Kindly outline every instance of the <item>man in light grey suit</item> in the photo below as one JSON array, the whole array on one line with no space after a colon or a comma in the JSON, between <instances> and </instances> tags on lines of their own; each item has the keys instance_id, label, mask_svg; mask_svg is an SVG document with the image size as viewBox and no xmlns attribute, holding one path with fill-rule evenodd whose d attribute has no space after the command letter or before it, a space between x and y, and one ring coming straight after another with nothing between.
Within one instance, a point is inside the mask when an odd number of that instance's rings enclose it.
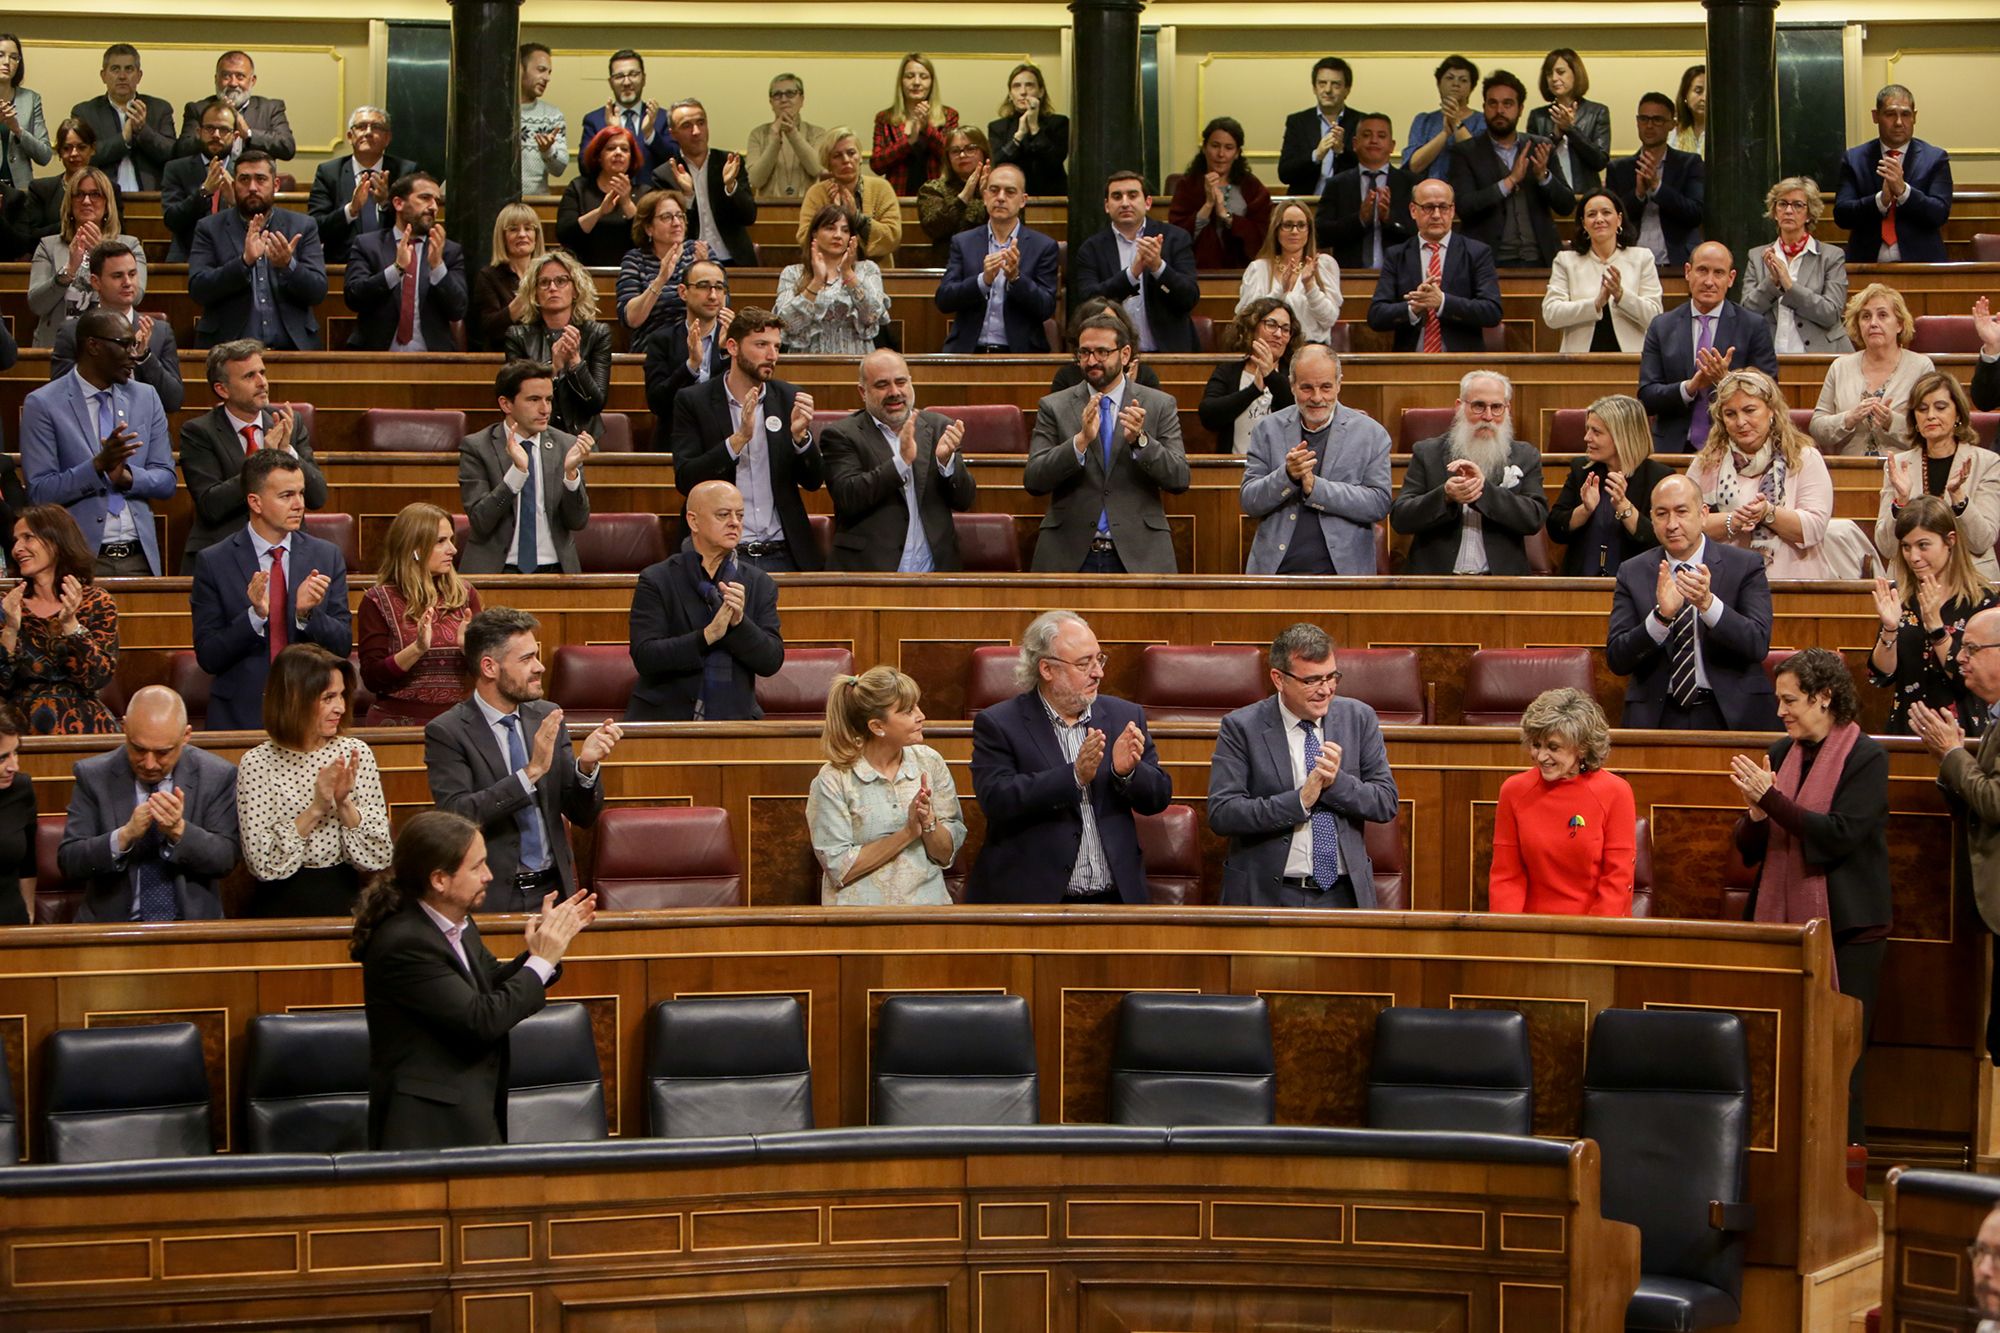
<instances>
[{"instance_id":1,"label":"man in light grey suit","mask_svg":"<svg viewBox=\"0 0 2000 1333\"><path fill-rule=\"evenodd\" d=\"M545 363L518 360L505 363L496 379L496 392L504 420L461 441L459 476L462 503L471 529L458 566L463 573L581 572L572 534L586 526L590 503L581 470L595 443L589 434L574 436L548 427L554 399L553 370Z\"/></svg>"},{"instance_id":2,"label":"man in light grey suit","mask_svg":"<svg viewBox=\"0 0 2000 1333\"><path fill-rule=\"evenodd\" d=\"M1191 482L1174 398L1143 386L1125 374L1132 359L1128 326L1113 316L1098 315L1081 323L1076 353L1084 381L1040 400L1023 483L1029 494L1052 496L1036 544L1032 568L1038 572L1137 573L1174 574L1178 567L1160 495L1185 492Z\"/></svg>"},{"instance_id":3,"label":"man in light grey suit","mask_svg":"<svg viewBox=\"0 0 2000 1333\"><path fill-rule=\"evenodd\" d=\"M1338 355L1323 345L1307 344L1293 356L1290 373L1295 405L1263 417L1252 431L1239 498L1244 513L1261 520L1246 563L1249 574L1365 575L1377 572L1375 524L1387 517L1391 502L1390 438L1382 426L1362 413L1338 403L1341 371Z\"/></svg>"},{"instance_id":4,"label":"man in light grey suit","mask_svg":"<svg viewBox=\"0 0 2000 1333\"><path fill-rule=\"evenodd\" d=\"M239 844L235 765L187 744L191 733L184 701L166 686L152 685L135 692L125 714L123 747L79 761L57 862L63 875L86 886L78 921L160 921L218 919L224 915L216 884L238 864Z\"/></svg>"},{"instance_id":5,"label":"man in light grey suit","mask_svg":"<svg viewBox=\"0 0 2000 1333\"><path fill-rule=\"evenodd\" d=\"M1364 822L1391 822L1397 814L1398 794L1376 715L1366 703L1337 696L1338 669L1331 637L1315 625L1300 622L1279 633L1268 654L1275 695L1225 716L1210 769L1208 812L1210 829L1231 839L1224 867L1221 901L1226 905L1262 907L1373 908L1376 904L1372 865L1365 846Z\"/></svg>"}]
</instances>

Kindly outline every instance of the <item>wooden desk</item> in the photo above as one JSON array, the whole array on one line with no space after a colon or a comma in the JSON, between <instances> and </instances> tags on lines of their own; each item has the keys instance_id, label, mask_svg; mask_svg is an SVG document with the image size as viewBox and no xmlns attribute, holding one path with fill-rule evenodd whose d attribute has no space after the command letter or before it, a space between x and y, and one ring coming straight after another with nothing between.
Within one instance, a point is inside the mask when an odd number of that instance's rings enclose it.
<instances>
[{"instance_id":1,"label":"wooden desk","mask_svg":"<svg viewBox=\"0 0 2000 1333\"><path fill-rule=\"evenodd\" d=\"M1903 1169L1889 1171L1884 1188L1881 1329L1888 1333L1919 1333L1923 1330L1972 1330L1981 1318L1975 1307L1974 1275L1967 1253L1988 1213L2000 1202L2000 1181L1991 1176Z\"/></svg>"}]
</instances>

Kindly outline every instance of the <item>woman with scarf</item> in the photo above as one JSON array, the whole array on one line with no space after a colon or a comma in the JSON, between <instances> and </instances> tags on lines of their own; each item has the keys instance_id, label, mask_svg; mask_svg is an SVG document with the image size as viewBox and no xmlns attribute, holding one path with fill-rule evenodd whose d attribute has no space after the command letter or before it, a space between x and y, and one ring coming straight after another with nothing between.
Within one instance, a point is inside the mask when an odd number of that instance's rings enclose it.
<instances>
[{"instance_id":1,"label":"woman with scarf","mask_svg":"<svg viewBox=\"0 0 2000 1333\"><path fill-rule=\"evenodd\" d=\"M1730 775L1747 808L1735 827L1736 848L1746 864L1761 867L1750 919L1767 923L1799 923L1826 918L1832 925L1838 990L1862 1003L1863 1057L1856 1060L1850 1084L1848 1143L1863 1142L1863 1069L1892 914L1886 839L1888 764L1886 752L1857 726L1858 694L1844 660L1830 649L1810 649L1785 658L1776 675L1777 708L1786 733L1760 761L1741 754L1733 756Z\"/></svg>"},{"instance_id":2,"label":"woman with scarf","mask_svg":"<svg viewBox=\"0 0 2000 1333\"><path fill-rule=\"evenodd\" d=\"M1770 580L1826 579L1832 576L1822 546L1834 508L1831 477L1821 453L1791 424L1788 406L1776 382L1759 369L1747 368L1728 372L1714 389L1710 439L1687 469L1710 511L1704 525L1707 537L1761 553Z\"/></svg>"}]
</instances>

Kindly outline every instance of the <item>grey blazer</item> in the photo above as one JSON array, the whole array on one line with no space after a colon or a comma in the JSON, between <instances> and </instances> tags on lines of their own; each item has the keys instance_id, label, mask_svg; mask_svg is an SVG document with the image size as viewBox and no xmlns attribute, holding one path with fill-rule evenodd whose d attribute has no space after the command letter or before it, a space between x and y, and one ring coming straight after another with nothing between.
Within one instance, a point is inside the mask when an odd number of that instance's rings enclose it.
<instances>
[{"instance_id":1,"label":"grey blazer","mask_svg":"<svg viewBox=\"0 0 2000 1333\"><path fill-rule=\"evenodd\" d=\"M1076 572L1089 552L1100 513L1108 514L1110 535L1128 573L1177 573L1172 539L1160 495L1187 491L1191 480L1174 399L1167 394L1124 379L1119 406L1137 401L1146 415L1139 449L1114 441L1108 475L1100 448L1090 448L1080 462L1073 444L1092 390L1083 382L1040 399L1023 484L1029 494L1051 496L1032 561L1035 572Z\"/></svg>"},{"instance_id":2,"label":"grey blazer","mask_svg":"<svg viewBox=\"0 0 2000 1333\"><path fill-rule=\"evenodd\" d=\"M1950 752L1940 761L1937 783L1950 797L1952 806L1965 817L1958 823L1963 832L1972 872L1974 898L1981 917L1989 929L2000 933L2000 726L1990 726L1978 742Z\"/></svg>"},{"instance_id":3,"label":"grey blazer","mask_svg":"<svg viewBox=\"0 0 2000 1333\"><path fill-rule=\"evenodd\" d=\"M1231 839L1223 870L1222 903L1234 906L1280 906L1277 881L1283 877L1293 832L1306 818L1291 765L1284 718L1275 694L1223 717L1210 770L1208 809L1210 830ZM1317 806L1336 815L1341 868L1351 880L1357 907L1376 907L1372 865L1366 849L1364 822L1390 823L1397 815L1398 793L1377 717L1368 704L1336 695L1321 726L1324 739L1342 747L1339 776L1322 792Z\"/></svg>"},{"instance_id":4,"label":"grey blazer","mask_svg":"<svg viewBox=\"0 0 2000 1333\"><path fill-rule=\"evenodd\" d=\"M1253 429L1239 496L1243 513L1260 520L1247 560L1247 574L1275 574L1298 521L1318 521L1337 573L1362 575L1376 573L1375 524L1388 516L1391 503L1390 437L1380 423L1345 405L1336 405L1328 441L1309 495L1304 494L1285 470L1284 457L1306 436L1296 405L1264 416Z\"/></svg>"},{"instance_id":5,"label":"grey blazer","mask_svg":"<svg viewBox=\"0 0 2000 1333\"><path fill-rule=\"evenodd\" d=\"M0 127L0 147L11 171L15 188L25 190L32 177L34 166L47 165L52 159L53 154L41 100L33 90L22 88L16 90L13 96L17 121L23 126L20 135Z\"/></svg>"},{"instance_id":6,"label":"grey blazer","mask_svg":"<svg viewBox=\"0 0 2000 1333\"><path fill-rule=\"evenodd\" d=\"M159 859L173 881L179 920L219 919L224 915L216 884L238 864L237 766L191 745L184 748L171 776L172 784L183 792L186 828L179 842L166 852L157 832L150 832L119 857L113 855L110 835L128 821L137 803L135 778L123 746L78 762L65 828L57 862L65 878L85 883L85 896L77 915L78 922L131 921L134 911L132 869L138 859Z\"/></svg>"},{"instance_id":7,"label":"grey blazer","mask_svg":"<svg viewBox=\"0 0 2000 1333\"><path fill-rule=\"evenodd\" d=\"M504 421L463 439L460 448L459 482L462 505L470 527L466 549L460 554L459 567L462 573L502 573L513 551L517 493L503 481L510 469ZM586 525L590 510L586 478L572 492L562 484L562 462L577 437L551 428L542 433L535 463L556 556L566 574L581 572L572 534Z\"/></svg>"},{"instance_id":8,"label":"grey blazer","mask_svg":"<svg viewBox=\"0 0 2000 1333\"><path fill-rule=\"evenodd\" d=\"M1775 345L1778 326L1777 308L1781 303L1792 310L1806 354L1847 353L1855 350L1842 322L1849 291L1845 255L1840 247L1820 240L1816 252L1810 251L1801 256L1799 271L1790 290L1782 292L1765 267L1763 256L1771 245L1752 248L1744 265L1742 309L1764 317Z\"/></svg>"}]
</instances>

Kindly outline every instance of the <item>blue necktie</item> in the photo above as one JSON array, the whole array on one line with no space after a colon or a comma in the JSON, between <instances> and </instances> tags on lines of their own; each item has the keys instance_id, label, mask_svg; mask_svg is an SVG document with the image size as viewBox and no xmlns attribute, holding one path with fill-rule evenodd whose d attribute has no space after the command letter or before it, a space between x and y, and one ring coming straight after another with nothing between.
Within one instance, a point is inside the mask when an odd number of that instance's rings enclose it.
<instances>
[{"instance_id":1,"label":"blue necktie","mask_svg":"<svg viewBox=\"0 0 2000 1333\"><path fill-rule=\"evenodd\" d=\"M537 484L536 451L538 446L536 440L523 440L528 461L527 480L519 495L519 518L516 561L517 572L524 574L537 572L539 566L536 522L539 508L539 488Z\"/></svg>"},{"instance_id":2,"label":"blue necktie","mask_svg":"<svg viewBox=\"0 0 2000 1333\"><path fill-rule=\"evenodd\" d=\"M1100 400L1100 439L1102 460L1107 489L1112 465L1112 446L1116 423L1115 404L1108 397ZM1101 509L1097 530L1101 534L1109 534L1108 511Z\"/></svg>"},{"instance_id":3,"label":"blue necktie","mask_svg":"<svg viewBox=\"0 0 2000 1333\"><path fill-rule=\"evenodd\" d=\"M1340 877L1340 862L1337 838L1338 822L1333 813L1315 805L1310 814L1313 877L1322 889L1331 888ZM1309 774L1316 764L1323 747L1310 720L1301 720L1298 725L1304 735L1304 767Z\"/></svg>"},{"instance_id":4,"label":"blue necktie","mask_svg":"<svg viewBox=\"0 0 2000 1333\"><path fill-rule=\"evenodd\" d=\"M516 818L520 833L519 869L523 872L534 872L547 868L548 860L541 813L538 806L538 798L531 798L531 803L518 812ZM516 772L525 769L528 759L521 733L519 714L504 715L500 720L508 735L508 757L511 768Z\"/></svg>"},{"instance_id":5,"label":"blue necktie","mask_svg":"<svg viewBox=\"0 0 2000 1333\"><path fill-rule=\"evenodd\" d=\"M147 922L175 921L178 917L174 885L158 858L160 847L156 846L134 867L139 899L140 919ZM171 790L170 783L164 783L157 789L163 792ZM128 852L138 853L137 847L128 848Z\"/></svg>"},{"instance_id":6,"label":"blue necktie","mask_svg":"<svg viewBox=\"0 0 2000 1333\"><path fill-rule=\"evenodd\" d=\"M105 390L96 393L99 437L101 441L107 439L113 434L115 427L111 391ZM106 500L107 513L114 515L124 512L125 504L124 496L114 488L110 488Z\"/></svg>"}]
</instances>

